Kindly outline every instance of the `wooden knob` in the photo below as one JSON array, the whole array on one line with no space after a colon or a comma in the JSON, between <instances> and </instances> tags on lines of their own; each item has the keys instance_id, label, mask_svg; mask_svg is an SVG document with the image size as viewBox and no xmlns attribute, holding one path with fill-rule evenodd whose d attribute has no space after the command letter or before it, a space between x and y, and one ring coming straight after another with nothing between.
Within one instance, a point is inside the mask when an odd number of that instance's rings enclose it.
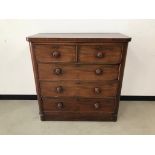
<instances>
[{"instance_id":1,"label":"wooden knob","mask_svg":"<svg viewBox=\"0 0 155 155\"><path fill-rule=\"evenodd\" d=\"M64 87L60 86L56 88L57 93L62 93L63 92L63 88Z\"/></svg>"},{"instance_id":2,"label":"wooden knob","mask_svg":"<svg viewBox=\"0 0 155 155\"><path fill-rule=\"evenodd\" d=\"M58 104L57 102L57 107L58 109L62 109L63 107L63 102L59 102Z\"/></svg>"},{"instance_id":3,"label":"wooden knob","mask_svg":"<svg viewBox=\"0 0 155 155\"><path fill-rule=\"evenodd\" d=\"M53 51L52 56L56 58L60 57L60 52L56 51Z\"/></svg>"},{"instance_id":4,"label":"wooden knob","mask_svg":"<svg viewBox=\"0 0 155 155\"><path fill-rule=\"evenodd\" d=\"M100 94L101 93L101 89L97 87L94 89L94 90L96 94Z\"/></svg>"},{"instance_id":5,"label":"wooden knob","mask_svg":"<svg viewBox=\"0 0 155 155\"><path fill-rule=\"evenodd\" d=\"M95 103L94 106L95 109L99 109L99 103Z\"/></svg>"},{"instance_id":6,"label":"wooden knob","mask_svg":"<svg viewBox=\"0 0 155 155\"><path fill-rule=\"evenodd\" d=\"M98 52L96 55L97 58L103 58L103 52Z\"/></svg>"},{"instance_id":7,"label":"wooden knob","mask_svg":"<svg viewBox=\"0 0 155 155\"><path fill-rule=\"evenodd\" d=\"M102 69L99 68L95 70L95 72L97 75L101 75L102 73Z\"/></svg>"},{"instance_id":8,"label":"wooden knob","mask_svg":"<svg viewBox=\"0 0 155 155\"><path fill-rule=\"evenodd\" d=\"M62 74L62 69L60 68L56 68L55 70L54 68L54 72L57 76L58 75Z\"/></svg>"}]
</instances>

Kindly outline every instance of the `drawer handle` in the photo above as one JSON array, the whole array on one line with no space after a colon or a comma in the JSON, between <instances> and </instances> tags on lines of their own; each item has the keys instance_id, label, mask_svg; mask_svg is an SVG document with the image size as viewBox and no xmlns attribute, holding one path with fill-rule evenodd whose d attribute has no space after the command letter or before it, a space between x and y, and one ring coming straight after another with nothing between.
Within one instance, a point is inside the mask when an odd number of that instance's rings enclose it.
<instances>
[{"instance_id":1,"label":"drawer handle","mask_svg":"<svg viewBox=\"0 0 155 155\"><path fill-rule=\"evenodd\" d=\"M57 107L58 109L62 109L63 107L63 102L59 102L58 104L57 102Z\"/></svg>"},{"instance_id":2,"label":"drawer handle","mask_svg":"<svg viewBox=\"0 0 155 155\"><path fill-rule=\"evenodd\" d=\"M96 86L94 90L96 94L100 94L101 93L101 89L97 87Z\"/></svg>"},{"instance_id":3,"label":"drawer handle","mask_svg":"<svg viewBox=\"0 0 155 155\"><path fill-rule=\"evenodd\" d=\"M60 86L56 88L57 93L62 93L63 92L63 88L64 87Z\"/></svg>"},{"instance_id":4,"label":"drawer handle","mask_svg":"<svg viewBox=\"0 0 155 155\"><path fill-rule=\"evenodd\" d=\"M60 52L56 51L53 51L52 54L52 56L56 58L60 57Z\"/></svg>"},{"instance_id":5,"label":"drawer handle","mask_svg":"<svg viewBox=\"0 0 155 155\"><path fill-rule=\"evenodd\" d=\"M96 55L97 58L103 58L104 55L103 52L98 52Z\"/></svg>"},{"instance_id":6,"label":"drawer handle","mask_svg":"<svg viewBox=\"0 0 155 155\"><path fill-rule=\"evenodd\" d=\"M58 75L62 74L62 69L60 68L55 68L54 71L55 74Z\"/></svg>"},{"instance_id":7,"label":"drawer handle","mask_svg":"<svg viewBox=\"0 0 155 155\"><path fill-rule=\"evenodd\" d=\"M94 106L95 109L99 109L100 106L99 103L95 103Z\"/></svg>"},{"instance_id":8,"label":"drawer handle","mask_svg":"<svg viewBox=\"0 0 155 155\"><path fill-rule=\"evenodd\" d=\"M103 70L99 68L95 70L95 72L97 75L101 75L103 71L101 71Z\"/></svg>"}]
</instances>

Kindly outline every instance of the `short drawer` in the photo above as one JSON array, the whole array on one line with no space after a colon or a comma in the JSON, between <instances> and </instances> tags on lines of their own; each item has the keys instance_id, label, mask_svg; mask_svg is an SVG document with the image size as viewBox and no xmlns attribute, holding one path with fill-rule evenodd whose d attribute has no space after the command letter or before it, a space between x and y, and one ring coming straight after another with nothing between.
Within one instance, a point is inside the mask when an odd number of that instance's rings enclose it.
<instances>
[{"instance_id":1,"label":"short drawer","mask_svg":"<svg viewBox=\"0 0 155 155\"><path fill-rule=\"evenodd\" d=\"M121 63L122 51L122 45L120 44L106 44L102 45L83 45L79 46L79 62L84 63L95 63L112 64L117 64Z\"/></svg>"},{"instance_id":2,"label":"short drawer","mask_svg":"<svg viewBox=\"0 0 155 155\"><path fill-rule=\"evenodd\" d=\"M117 80L118 78L119 69L119 65L76 65L72 64L68 65L62 64L64 65L58 64L38 64L39 75L39 79L42 80Z\"/></svg>"},{"instance_id":3,"label":"short drawer","mask_svg":"<svg viewBox=\"0 0 155 155\"><path fill-rule=\"evenodd\" d=\"M35 54L36 60L39 62L74 62L76 59L76 55L75 48L76 50L75 46L69 45L45 45L47 44L43 45L44 44L40 45L33 45L33 49Z\"/></svg>"},{"instance_id":4,"label":"short drawer","mask_svg":"<svg viewBox=\"0 0 155 155\"><path fill-rule=\"evenodd\" d=\"M91 82L67 81L68 82L62 81L54 81L50 82L40 82L41 90L41 95L47 97L73 97L77 96L84 97L100 98L107 97L111 97L116 96L117 92L118 82L116 81L98 82Z\"/></svg>"},{"instance_id":5,"label":"short drawer","mask_svg":"<svg viewBox=\"0 0 155 155\"><path fill-rule=\"evenodd\" d=\"M115 105L115 100L114 98L104 99L79 99L73 98L57 99L43 98L43 104L42 104L44 112L45 111L66 111L71 112L69 111L88 112L99 111L103 111L107 113L112 113L114 111Z\"/></svg>"}]
</instances>

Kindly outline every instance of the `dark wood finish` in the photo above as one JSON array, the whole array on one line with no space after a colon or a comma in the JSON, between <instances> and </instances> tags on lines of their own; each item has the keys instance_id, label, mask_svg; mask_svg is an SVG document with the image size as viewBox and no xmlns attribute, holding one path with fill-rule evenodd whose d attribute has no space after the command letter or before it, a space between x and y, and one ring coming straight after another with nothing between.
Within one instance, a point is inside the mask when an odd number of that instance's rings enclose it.
<instances>
[{"instance_id":1,"label":"dark wood finish","mask_svg":"<svg viewBox=\"0 0 155 155\"><path fill-rule=\"evenodd\" d=\"M128 36L118 33L40 33L35 35L27 37L27 40L34 43L47 43L52 42L60 43L58 42L64 43L68 42L81 43L87 43L91 42L92 43L96 42L98 43L113 42L111 43L118 42L122 42L120 43L131 41L131 37L130 39Z\"/></svg>"},{"instance_id":2,"label":"dark wood finish","mask_svg":"<svg viewBox=\"0 0 155 155\"><path fill-rule=\"evenodd\" d=\"M65 45L53 45L55 44L51 45L51 44L49 45L43 44L41 45L34 45L33 48L36 58L37 61L40 62L75 62L76 60L76 47L72 45L69 46Z\"/></svg>"},{"instance_id":3,"label":"dark wood finish","mask_svg":"<svg viewBox=\"0 0 155 155\"><path fill-rule=\"evenodd\" d=\"M117 115L119 107L120 96L121 92L122 84L124 71L126 58L127 53L128 43L124 43L122 46L122 52L123 50L122 55L122 60L120 65L119 80L120 81L118 89L116 98L117 100L118 105L117 106L115 110L115 114Z\"/></svg>"},{"instance_id":4,"label":"dark wood finish","mask_svg":"<svg viewBox=\"0 0 155 155\"><path fill-rule=\"evenodd\" d=\"M114 108L116 104L115 105L115 100L114 98L104 99L90 99L78 98L80 99L72 98L67 98L63 99L59 98L55 99L47 98L43 98L43 107L44 111L52 112L53 111L66 111L71 112L75 111L88 112L96 112L96 110L100 111L104 111L106 113L112 113L114 112Z\"/></svg>"},{"instance_id":5,"label":"dark wood finish","mask_svg":"<svg viewBox=\"0 0 155 155\"><path fill-rule=\"evenodd\" d=\"M117 115L116 115L112 113L106 113L102 111L100 113L99 111L93 112L80 112L82 111L77 112L73 111L75 112L67 112L63 111L65 112L59 111L61 112L44 112L44 116L42 118L43 121L51 121L49 120L58 121L82 121L80 120L87 121L116 121L117 119Z\"/></svg>"},{"instance_id":6,"label":"dark wood finish","mask_svg":"<svg viewBox=\"0 0 155 155\"><path fill-rule=\"evenodd\" d=\"M109 82L111 81L105 82L92 82L68 81L67 82L61 81L54 81L50 82L42 82L40 83L41 89L41 95L47 97L72 97L77 96L89 98L90 97L96 98L109 97L113 97L117 95L118 83L119 82L115 81Z\"/></svg>"},{"instance_id":7,"label":"dark wood finish","mask_svg":"<svg viewBox=\"0 0 155 155\"><path fill-rule=\"evenodd\" d=\"M39 62L38 66L39 74L39 79L42 80L46 81L51 80L89 80L118 80L119 66L119 65L91 65L68 64L70 65L62 64L40 64Z\"/></svg>"},{"instance_id":8,"label":"dark wood finish","mask_svg":"<svg viewBox=\"0 0 155 155\"><path fill-rule=\"evenodd\" d=\"M30 43L30 48L34 72L40 112L41 120L66 120L111 121L116 121L119 105L119 101L121 90L127 50L127 46L131 38L118 33L102 33L98 34L39 34L26 38Z\"/></svg>"},{"instance_id":9,"label":"dark wood finish","mask_svg":"<svg viewBox=\"0 0 155 155\"><path fill-rule=\"evenodd\" d=\"M106 44L102 45L85 45L79 46L79 62L88 63L90 63L94 62L98 64L98 63L109 64L119 64L121 62L122 48L122 44Z\"/></svg>"},{"instance_id":10,"label":"dark wood finish","mask_svg":"<svg viewBox=\"0 0 155 155\"><path fill-rule=\"evenodd\" d=\"M38 67L35 55L33 50L34 48L32 43L30 41L29 44L30 50L32 61L33 69L35 81L37 96L39 108L39 112L41 120L43 120L44 115L42 105L41 95L40 92L41 94L40 87L39 78L38 71Z\"/></svg>"}]
</instances>

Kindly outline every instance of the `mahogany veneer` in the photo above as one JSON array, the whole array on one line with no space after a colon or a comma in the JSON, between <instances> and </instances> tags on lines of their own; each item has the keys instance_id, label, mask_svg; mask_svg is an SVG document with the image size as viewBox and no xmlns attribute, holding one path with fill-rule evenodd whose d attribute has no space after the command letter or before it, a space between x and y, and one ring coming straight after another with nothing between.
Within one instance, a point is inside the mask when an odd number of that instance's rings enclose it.
<instances>
[{"instance_id":1,"label":"mahogany veneer","mask_svg":"<svg viewBox=\"0 0 155 155\"><path fill-rule=\"evenodd\" d=\"M119 105L119 101L121 90L128 42L132 39L124 35L117 33L85 33L81 34L77 33L68 34L58 33L46 34L39 34L28 37L27 38L30 44L30 48L33 66L40 113L41 120L73 120L104 121L116 121Z\"/></svg>"}]
</instances>

